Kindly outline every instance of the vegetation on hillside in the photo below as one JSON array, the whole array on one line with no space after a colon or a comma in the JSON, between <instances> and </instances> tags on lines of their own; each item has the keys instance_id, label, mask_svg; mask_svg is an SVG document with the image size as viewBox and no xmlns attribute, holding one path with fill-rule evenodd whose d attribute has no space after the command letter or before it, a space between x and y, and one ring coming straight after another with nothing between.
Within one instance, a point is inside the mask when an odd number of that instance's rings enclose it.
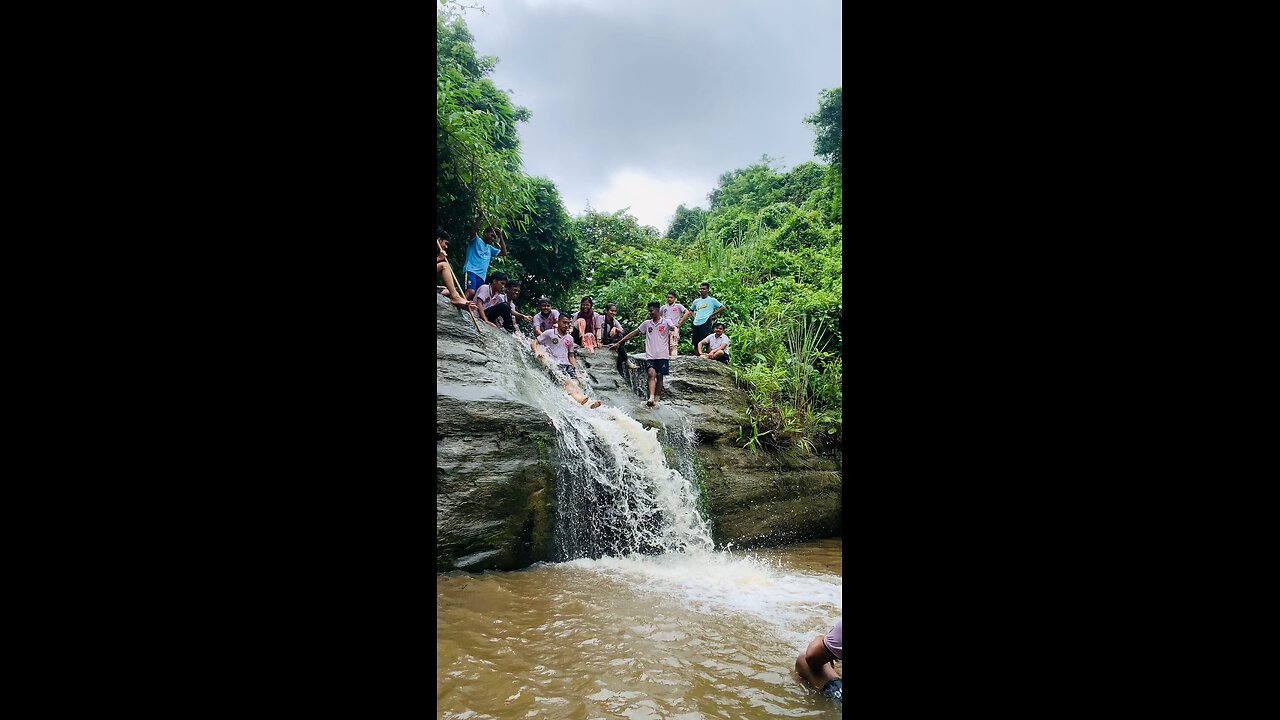
<instances>
[{"instance_id":1,"label":"vegetation on hillside","mask_svg":"<svg viewBox=\"0 0 1280 720\"><path fill-rule=\"evenodd\" d=\"M522 173L516 124L530 116L486 78L498 60L477 56L464 22L438 12L437 44L437 208L440 224L460 241L452 244L450 258L460 272L477 202L508 234L509 257L497 259L491 266L525 282L521 311L531 313L534 298L547 294L560 309L574 311L582 295L594 295L598 309L605 302L618 302L620 320L631 330L645 317L645 305L672 290L686 306L697 296L697 284L706 281L726 309L719 316L731 337L732 369L751 399L749 424L742 429L742 445L810 449L841 438L842 306L841 94L839 88L822 91L816 112L802 119L815 129L815 153L830 164L807 162L785 171L767 156L749 166L724 173L708 196L708 209L679 206L666 232L639 223L625 211L603 212L592 210L570 219L553 182ZM692 354L691 331L686 323L680 352Z\"/></svg>"}]
</instances>

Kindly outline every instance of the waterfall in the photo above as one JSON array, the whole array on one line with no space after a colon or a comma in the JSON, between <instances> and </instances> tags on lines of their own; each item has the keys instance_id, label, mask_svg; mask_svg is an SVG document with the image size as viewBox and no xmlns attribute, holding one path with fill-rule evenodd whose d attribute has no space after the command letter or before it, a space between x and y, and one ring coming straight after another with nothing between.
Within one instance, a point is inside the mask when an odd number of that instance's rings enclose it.
<instances>
[{"instance_id":1,"label":"waterfall","mask_svg":"<svg viewBox=\"0 0 1280 720\"><path fill-rule=\"evenodd\" d=\"M714 549L709 527L699 510L699 494L692 480L692 428L663 431L647 429L620 409L606 405L593 410L573 402L549 373L546 365L526 353L525 366L548 381L527 387L551 419L555 430L559 461L556 470L557 523L554 536L556 559L567 560ZM673 446L678 468L669 468L663 443ZM580 372L580 382L586 394L592 394L587 372Z\"/></svg>"}]
</instances>

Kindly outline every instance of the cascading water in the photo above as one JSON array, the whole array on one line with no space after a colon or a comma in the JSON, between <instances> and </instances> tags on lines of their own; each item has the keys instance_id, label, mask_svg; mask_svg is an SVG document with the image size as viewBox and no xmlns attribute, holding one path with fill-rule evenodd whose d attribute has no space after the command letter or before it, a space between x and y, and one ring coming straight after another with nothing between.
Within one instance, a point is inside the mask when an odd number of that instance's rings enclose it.
<instances>
[{"instance_id":1,"label":"cascading water","mask_svg":"<svg viewBox=\"0 0 1280 720\"><path fill-rule=\"evenodd\" d=\"M519 382L510 390L551 418L557 443L555 562L538 563L521 572L445 575L437 581L437 703L446 717L592 717L601 716L701 718L839 717L839 709L800 686L791 675L796 655L818 634L825 633L842 613L841 576L827 567L798 562L806 551L775 549L745 553L715 550L694 478L696 439L692 427L665 412L663 430L647 429L625 412L608 404L593 410L573 402L545 361L531 356L527 339L519 356ZM595 398L588 371L578 366L583 391ZM830 557L831 540L823 542L822 557ZM610 361L602 372L615 372Z\"/></svg>"},{"instance_id":2,"label":"cascading water","mask_svg":"<svg viewBox=\"0 0 1280 720\"><path fill-rule=\"evenodd\" d=\"M557 560L712 550L713 543L707 521L699 511L698 491L691 481L692 430L687 428L675 434L664 430L664 441L674 441L683 465L678 470L669 466L657 431L645 427L618 408L606 406L591 410L574 402L550 380L549 369L541 360L525 355L530 370L548 380L547 386L534 388L556 431L559 459L556 478L558 515L555 539ZM587 395L592 393L588 373L579 369L579 381Z\"/></svg>"}]
</instances>

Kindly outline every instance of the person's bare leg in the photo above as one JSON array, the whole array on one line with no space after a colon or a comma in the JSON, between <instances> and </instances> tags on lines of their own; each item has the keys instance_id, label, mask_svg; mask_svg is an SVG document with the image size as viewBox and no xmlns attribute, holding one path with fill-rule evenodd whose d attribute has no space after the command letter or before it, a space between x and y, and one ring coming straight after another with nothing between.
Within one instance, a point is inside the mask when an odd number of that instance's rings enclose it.
<instances>
[{"instance_id":1,"label":"person's bare leg","mask_svg":"<svg viewBox=\"0 0 1280 720\"><path fill-rule=\"evenodd\" d=\"M795 668L801 679L812 688L820 691L829 681L841 678L836 672L832 663L835 658L825 646L823 635L818 635L810 643L804 652L797 657Z\"/></svg>"},{"instance_id":2,"label":"person's bare leg","mask_svg":"<svg viewBox=\"0 0 1280 720\"><path fill-rule=\"evenodd\" d=\"M663 387L663 376L655 371L656 381L656 392L654 396L654 400L655 404L660 398L662 393Z\"/></svg>"},{"instance_id":3,"label":"person's bare leg","mask_svg":"<svg viewBox=\"0 0 1280 720\"><path fill-rule=\"evenodd\" d=\"M655 399L656 371L653 367L648 368L649 382L649 397L645 404L651 407L655 405Z\"/></svg>"},{"instance_id":4,"label":"person's bare leg","mask_svg":"<svg viewBox=\"0 0 1280 720\"><path fill-rule=\"evenodd\" d=\"M461 286L452 272L451 267L447 262L438 263L438 268L443 265L442 274L446 281L448 287L457 288L461 288ZM468 302L460 297L455 297L454 291L444 293L450 298L450 302L456 306L464 308L469 308Z\"/></svg>"}]
</instances>

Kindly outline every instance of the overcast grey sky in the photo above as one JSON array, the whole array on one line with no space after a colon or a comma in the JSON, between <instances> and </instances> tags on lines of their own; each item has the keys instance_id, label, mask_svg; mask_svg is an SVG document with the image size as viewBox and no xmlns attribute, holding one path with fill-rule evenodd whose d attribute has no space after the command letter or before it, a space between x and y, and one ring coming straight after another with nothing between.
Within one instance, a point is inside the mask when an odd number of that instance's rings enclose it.
<instances>
[{"instance_id":1,"label":"overcast grey sky","mask_svg":"<svg viewBox=\"0 0 1280 720\"><path fill-rule=\"evenodd\" d=\"M533 113L531 121L518 125L526 173L550 178L559 187L568 212L577 215L589 204L596 210L612 211L627 207L641 222L665 231L677 205L708 207L706 198L721 173L748 165L767 153L789 168L812 158L813 131L802 119L816 110L820 90L842 85L840 0L469 0L485 8L464 13L478 53L500 58L491 80Z\"/></svg>"}]
</instances>

